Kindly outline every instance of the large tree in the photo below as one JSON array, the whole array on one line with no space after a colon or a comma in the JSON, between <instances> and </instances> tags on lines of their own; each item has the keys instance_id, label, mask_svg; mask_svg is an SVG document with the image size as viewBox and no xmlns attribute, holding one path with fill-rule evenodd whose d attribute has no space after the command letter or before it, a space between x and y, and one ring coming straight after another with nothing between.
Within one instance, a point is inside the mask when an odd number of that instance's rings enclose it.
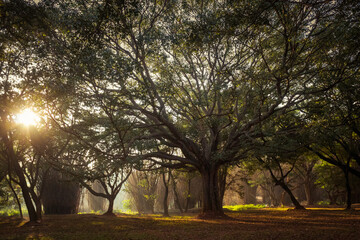
<instances>
[{"instance_id":1,"label":"large tree","mask_svg":"<svg viewBox=\"0 0 360 240\"><path fill-rule=\"evenodd\" d=\"M242 160L252 148L252 140L262 136L262 125L276 116L290 111L315 93L321 93L343 79L342 75L320 81L320 73L332 70L330 65L318 64L321 57L331 54L331 45L327 38L334 29L329 27L335 20L334 15L341 5L333 2L281 1L223 1L128 1L118 2L110 1L78 3L64 9L67 23L73 21L80 24L67 24L64 38L72 57L87 56L88 61L63 61L68 65L65 69L73 69L74 76L62 76L70 81L63 81L64 86L73 86L74 94L81 94L92 88L106 95L107 101L100 101L104 105L116 103L135 124L136 128L146 130L137 140L150 144L152 149L157 145L157 151L141 151L142 155L135 159L149 159L160 164L162 159L195 167L201 173L203 184L203 214L223 215L219 186L218 171L222 166ZM83 71L86 65L95 67L94 62L100 62L100 69L106 69L106 74L96 73L89 83L89 75L92 71ZM179 149L171 154L163 150L164 146Z\"/></svg>"}]
</instances>

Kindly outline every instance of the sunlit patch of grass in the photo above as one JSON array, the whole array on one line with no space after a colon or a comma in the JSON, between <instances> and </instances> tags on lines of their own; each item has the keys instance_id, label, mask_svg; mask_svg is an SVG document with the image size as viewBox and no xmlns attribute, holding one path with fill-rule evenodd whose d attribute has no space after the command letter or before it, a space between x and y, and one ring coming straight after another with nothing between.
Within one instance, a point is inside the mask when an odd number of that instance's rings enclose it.
<instances>
[{"instance_id":1,"label":"sunlit patch of grass","mask_svg":"<svg viewBox=\"0 0 360 240\"><path fill-rule=\"evenodd\" d=\"M90 210L92 211L90 212L78 212L77 214L81 215L82 214L92 214L99 215L103 214L99 211Z\"/></svg>"},{"instance_id":2,"label":"sunlit patch of grass","mask_svg":"<svg viewBox=\"0 0 360 240\"><path fill-rule=\"evenodd\" d=\"M224 206L222 207L231 211L241 211L245 210L260 209L265 208L265 205L258 204L258 205L251 204L248 204L244 205L230 205Z\"/></svg>"},{"instance_id":3,"label":"sunlit patch of grass","mask_svg":"<svg viewBox=\"0 0 360 240\"><path fill-rule=\"evenodd\" d=\"M168 217L164 217L163 215L159 214L148 214L144 216L148 217L153 218L157 220L171 221L180 220L189 220L194 218L194 216L184 215L171 215Z\"/></svg>"},{"instance_id":4,"label":"sunlit patch of grass","mask_svg":"<svg viewBox=\"0 0 360 240\"><path fill-rule=\"evenodd\" d=\"M326 211L331 210L329 211L335 210L339 211L340 210L344 210L344 206L343 208L338 207L340 208L332 208L334 207L328 208L317 207L313 207L311 208L307 208L305 209L312 210L317 210Z\"/></svg>"},{"instance_id":5,"label":"sunlit patch of grass","mask_svg":"<svg viewBox=\"0 0 360 240\"><path fill-rule=\"evenodd\" d=\"M276 211L286 211L290 209L291 209L293 208L285 207L266 207L268 208L263 208L263 210Z\"/></svg>"},{"instance_id":6,"label":"sunlit patch of grass","mask_svg":"<svg viewBox=\"0 0 360 240\"><path fill-rule=\"evenodd\" d=\"M129 210L125 211L119 210L114 210L114 213L117 214L122 214L133 215L137 215L140 213L133 211Z\"/></svg>"}]
</instances>

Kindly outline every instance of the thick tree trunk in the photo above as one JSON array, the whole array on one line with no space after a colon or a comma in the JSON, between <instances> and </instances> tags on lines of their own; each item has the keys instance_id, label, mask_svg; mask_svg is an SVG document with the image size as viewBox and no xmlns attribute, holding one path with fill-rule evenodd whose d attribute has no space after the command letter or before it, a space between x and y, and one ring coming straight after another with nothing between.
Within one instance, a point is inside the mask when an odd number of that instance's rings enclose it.
<instances>
[{"instance_id":1,"label":"thick tree trunk","mask_svg":"<svg viewBox=\"0 0 360 240\"><path fill-rule=\"evenodd\" d=\"M40 199L36 199L35 203L36 207L36 213L39 221L40 220L41 222L42 218L42 206L41 201Z\"/></svg>"},{"instance_id":2,"label":"thick tree trunk","mask_svg":"<svg viewBox=\"0 0 360 240\"><path fill-rule=\"evenodd\" d=\"M206 218L225 216L223 211L222 204L218 187L219 186L218 181L217 170L219 169L214 168L212 169L204 169L200 172L202 179L203 193L203 197L202 201L203 205L202 213L199 217L204 217Z\"/></svg>"},{"instance_id":3,"label":"thick tree trunk","mask_svg":"<svg viewBox=\"0 0 360 240\"><path fill-rule=\"evenodd\" d=\"M111 196L107 198L108 202L108 206L107 211L102 215L109 216L115 216L115 213L114 215L113 210L115 198L114 196Z\"/></svg>"},{"instance_id":4,"label":"thick tree trunk","mask_svg":"<svg viewBox=\"0 0 360 240\"><path fill-rule=\"evenodd\" d=\"M307 202L307 205L313 205L314 201L313 196L312 182L309 180L305 180L304 186L305 194Z\"/></svg>"},{"instance_id":5,"label":"thick tree trunk","mask_svg":"<svg viewBox=\"0 0 360 240\"><path fill-rule=\"evenodd\" d=\"M222 207L223 201L223 200L226 188L226 183L227 173L228 167L226 166L222 166L218 171L217 176L218 174L218 182L219 198Z\"/></svg>"}]
</instances>

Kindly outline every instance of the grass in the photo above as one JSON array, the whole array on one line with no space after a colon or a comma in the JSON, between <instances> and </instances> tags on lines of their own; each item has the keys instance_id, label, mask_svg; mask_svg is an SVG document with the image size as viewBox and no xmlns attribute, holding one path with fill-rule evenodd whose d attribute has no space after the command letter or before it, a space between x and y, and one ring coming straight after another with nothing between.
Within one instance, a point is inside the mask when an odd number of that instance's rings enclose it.
<instances>
[{"instance_id":1,"label":"grass","mask_svg":"<svg viewBox=\"0 0 360 240\"><path fill-rule=\"evenodd\" d=\"M222 207L231 211L240 211L247 210L260 209L265 208L265 205L258 204L258 205L251 204L248 204L244 205L236 205L224 206Z\"/></svg>"},{"instance_id":2,"label":"grass","mask_svg":"<svg viewBox=\"0 0 360 240\"><path fill-rule=\"evenodd\" d=\"M265 208L257 208L253 210L248 210L226 213L233 219L227 220L201 220L196 218L196 213L184 215L178 215L165 218L158 215L144 215L140 216L120 214L115 217L108 217L94 214L68 215L49 215L45 216L42 224L38 226L23 225L22 221L15 217L0 217L0 239L41 239L46 240L63 239L67 240L80 239L176 239L241 239L245 240L250 239L345 239L353 240L360 238L360 211L350 211L322 209L303 211L287 211Z\"/></svg>"}]
</instances>

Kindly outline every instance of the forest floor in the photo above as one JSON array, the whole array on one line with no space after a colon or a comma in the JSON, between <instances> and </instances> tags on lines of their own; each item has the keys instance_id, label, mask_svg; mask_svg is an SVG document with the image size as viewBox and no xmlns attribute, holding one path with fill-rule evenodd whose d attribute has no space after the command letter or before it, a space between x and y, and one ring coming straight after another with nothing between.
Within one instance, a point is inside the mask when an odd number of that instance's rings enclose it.
<instances>
[{"instance_id":1,"label":"forest floor","mask_svg":"<svg viewBox=\"0 0 360 240\"><path fill-rule=\"evenodd\" d=\"M0 239L41 239L45 240L60 239L82 239L86 240L97 239L211 239L228 239L232 240L239 239L245 240L250 239L289 239L293 240L300 239L342 239L351 240L360 239L360 210L345 211L337 209L312 209L304 211L284 210L264 208L257 210L247 210L236 212L225 212L232 219L222 220L217 219L211 220L205 220L197 219L195 213L174 216L165 218L158 215L131 215L119 214L115 217L108 217L100 215L90 214L64 215L45 215L42 224L33 226L25 224L19 218L11 217L0 217Z\"/></svg>"}]
</instances>

